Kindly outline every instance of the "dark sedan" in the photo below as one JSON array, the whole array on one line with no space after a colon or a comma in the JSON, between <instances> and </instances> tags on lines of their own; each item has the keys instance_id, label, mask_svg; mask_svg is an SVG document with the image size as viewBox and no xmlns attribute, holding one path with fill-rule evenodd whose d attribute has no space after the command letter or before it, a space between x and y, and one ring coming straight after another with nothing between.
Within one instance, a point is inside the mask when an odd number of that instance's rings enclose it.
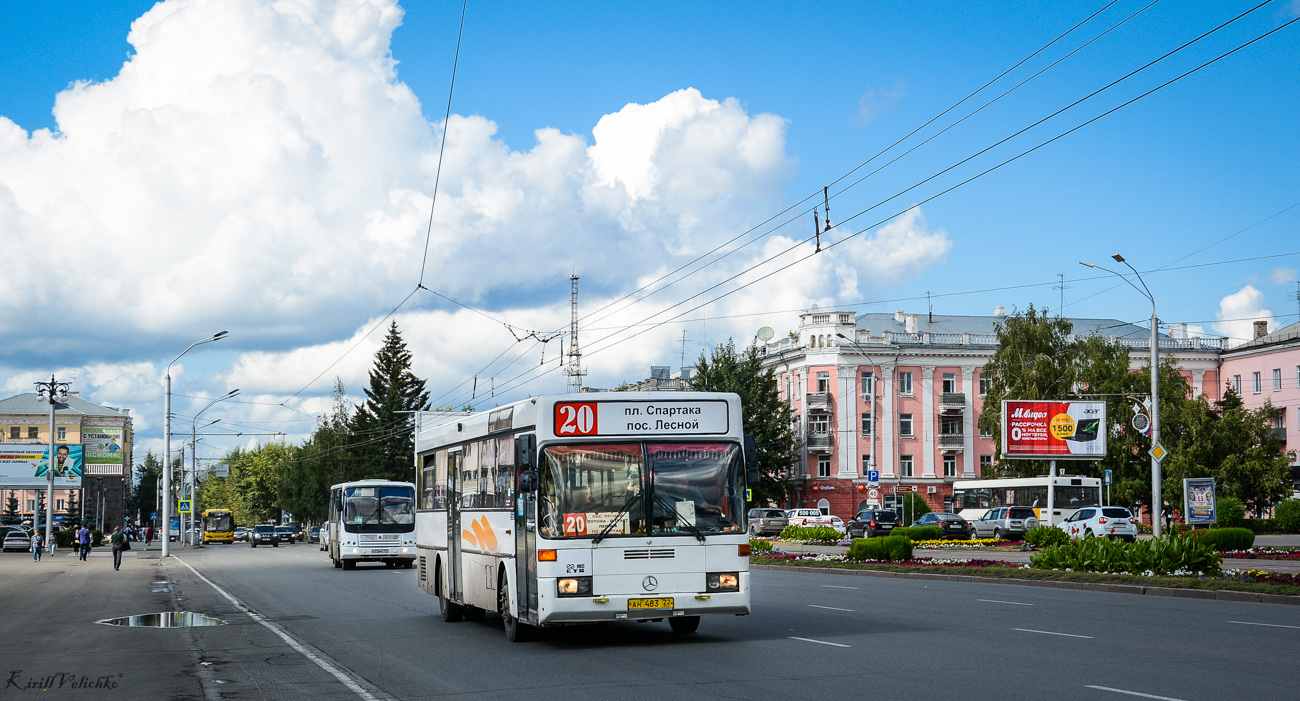
<instances>
[{"instance_id":1,"label":"dark sedan","mask_svg":"<svg viewBox=\"0 0 1300 701\"><path fill-rule=\"evenodd\" d=\"M971 524L959 515L952 513L926 513L915 522L912 526L936 526L940 528L942 533L942 538L967 539L971 537L972 529Z\"/></svg>"},{"instance_id":2,"label":"dark sedan","mask_svg":"<svg viewBox=\"0 0 1300 701\"><path fill-rule=\"evenodd\" d=\"M255 526L250 534L250 541L251 547L256 547L260 544L264 545L269 544L277 548L280 542L280 538L275 526L262 524Z\"/></svg>"}]
</instances>

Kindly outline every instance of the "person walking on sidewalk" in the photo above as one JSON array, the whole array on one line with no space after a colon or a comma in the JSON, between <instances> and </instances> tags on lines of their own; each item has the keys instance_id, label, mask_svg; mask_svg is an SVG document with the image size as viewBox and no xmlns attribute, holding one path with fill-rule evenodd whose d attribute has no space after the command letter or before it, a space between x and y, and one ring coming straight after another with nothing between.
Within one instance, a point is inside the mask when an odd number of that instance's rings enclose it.
<instances>
[{"instance_id":1,"label":"person walking on sidewalk","mask_svg":"<svg viewBox=\"0 0 1300 701\"><path fill-rule=\"evenodd\" d=\"M110 538L115 571L120 569L122 555L125 545L126 537L122 530L122 526L116 526Z\"/></svg>"},{"instance_id":2,"label":"person walking on sidewalk","mask_svg":"<svg viewBox=\"0 0 1300 701\"><path fill-rule=\"evenodd\" d=\"M90 548L90 531L84 524L77 532L77 540L79 547L79 556L82 561L86 561Z\"/></svg>"},{"instance_id":3,"label":"person walking on sidewalk","mask_svg":"<svg viewBox=\"0 0 1300 701\"><path fill-rule=\"evenodd\" d=\"M43 536L39 530L40 529L34 529L31 538L31 547L34 557L34 561L39 562L42 556L44 548Z\"/></svg>"},{"instance_id":4,"label":"person walking on sidewalk","mask_svg":"<svg viewBox=\"0 0 1300 701\"><path fill-rule=\"evenodd\" d=\"M153 537L153 526L147 526L144 531L145 540L146 548L151 544Z\"/></svg>"}]
</instances>

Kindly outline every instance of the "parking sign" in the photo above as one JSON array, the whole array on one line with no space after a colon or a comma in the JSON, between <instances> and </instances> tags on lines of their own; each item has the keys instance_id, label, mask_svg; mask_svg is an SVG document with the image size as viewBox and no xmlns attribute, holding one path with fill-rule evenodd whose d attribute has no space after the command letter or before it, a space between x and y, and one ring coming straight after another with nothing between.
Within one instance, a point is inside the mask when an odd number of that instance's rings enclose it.
<instances>
[{"instance_id":1,"label":"parking sign","mask_svg":"<svg viewBox=\"0 0 1300 701\"><path fill-rule=\"evenodd\" d=\"M879 487L879 470L869 470L867 473L868 486L873 487Z\"/></svg>"}]
</instances>

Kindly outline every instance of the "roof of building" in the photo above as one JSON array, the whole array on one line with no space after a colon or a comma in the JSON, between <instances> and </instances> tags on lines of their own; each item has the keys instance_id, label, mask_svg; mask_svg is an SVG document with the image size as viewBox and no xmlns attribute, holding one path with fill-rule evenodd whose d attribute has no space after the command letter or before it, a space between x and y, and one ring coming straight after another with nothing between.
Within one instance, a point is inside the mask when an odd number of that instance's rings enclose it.
<instances>
[{"instance_id":1,"label":"roof of building","mask_svg":"<svg viewBox=\"0 0 1300 701\"><path fill-rule=\"evenodd\" d=\"M999 323L1004 323L1007 317L990 315L983 316L944 315L938 314L932 315L917 313L917 333L993 335ZM1149 337L1149 329L1116 319L1068 318L1074 328L1074 333L1085 336L1096 332L1103 336L1145 338ZM874 336L884 331L906 333L906 323L897 321L894 313L863 313L856 317L858 328L869 329Z\"/></svg>"},{"instance_id":2,"label":"roof of building","mask_svg":"<svg viewBox=\"0 0 1300 701\"><path fill-rule=\"evenodd\" d=\"M1300 340L1300 322L1287 326L1248 342L1231 348L1229 353L1258 348L1293 341Z\"/></svg>"},{"instance_id":3,"label":"roof of building","mask_svg":"<svg viewBox=\"0 0 1300 701\"><path fill-rule=\"evenodd\" d=\"M0 401L0 415L46 415L49 411L49 405L36 392L17 395ZM61 402L56 409L56 415L112 416L121 418L130 417L128 412L98 405L70 394L65 402Z\"/></svg>"}]
</instances>

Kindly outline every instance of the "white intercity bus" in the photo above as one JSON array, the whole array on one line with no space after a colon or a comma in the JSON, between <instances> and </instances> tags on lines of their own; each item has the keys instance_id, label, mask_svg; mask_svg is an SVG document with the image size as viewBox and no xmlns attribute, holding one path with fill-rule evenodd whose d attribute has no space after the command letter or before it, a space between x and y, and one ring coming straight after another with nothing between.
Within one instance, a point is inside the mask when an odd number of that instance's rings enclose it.
<instances>
[{"instance_id":1,"label":"white intercity bus","mask_svg":"<svg viewBox=\"0 0 1300 701\"><path fill-rule=\"evenodd\" d=\"M328 531L328 552L335 567L351 570L360 562L379 562L388 567L412 567L416 557L415 530L415 485L409 482L399 482L380 479L370 479L333 485L330 492L329 519L323 531Z\"/></svg>"},{"instance_id":2,"label":"white intercity bus","mask_svg":"<svg viewBox=\"0 0 1300 701\"><path fill-rule=\"evenodd\" d=\"M1047 526L1050 502L1050 526L1068 519L1080 508L1100 505L1102 485L1099 478L1072 476L1059 476L1052 478L1042 476L1030 478L1012 478L957 481L953 483L953 510L968 521L977 520L991 508L1007 506L1020 506L1033 508L1040 523Z\"/></svg>"},{"instance_id":3,"label":"white intercity bus","mask_svg":"<svg viewBox=\"0 0 1300 701\"><path fill-rule=\"evenodd\" d=\"M758 479L754 443L742 432L740 399L736 394L688 392L642 392L543 396L468 416L420 415L415 443L419 500L416 521L420 588L438 597L443 620L480 619L489 609L501 615L510 641L527 640L535 627L615 620L668 621L675 632L692 633L706 614L747 615L750 611L749 544L745 519L746 483Z\"/></svg>"}]
</instances>

